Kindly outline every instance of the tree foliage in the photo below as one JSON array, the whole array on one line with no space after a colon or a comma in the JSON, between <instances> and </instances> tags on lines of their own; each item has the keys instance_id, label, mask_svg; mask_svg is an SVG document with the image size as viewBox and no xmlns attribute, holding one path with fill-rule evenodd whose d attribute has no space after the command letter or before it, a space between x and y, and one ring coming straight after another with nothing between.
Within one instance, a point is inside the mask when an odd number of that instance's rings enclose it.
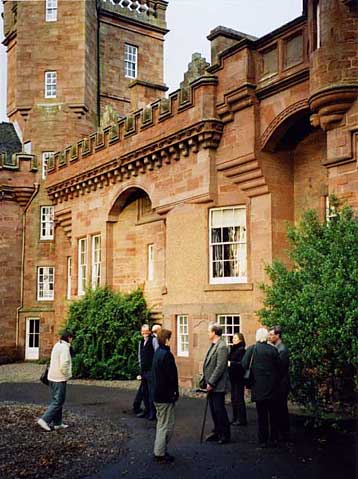
<instances>
[{"instance_id":1,"label":"tree foliage","mask_svg":"<svg viewBox=\"0 0 358 479\"><path fill-rule=\"evenodd\" d=\"M262 285L265 296L263 309L258 312L263 324L269 326L280 325L284 332L284 341L290 350L292 389L293 399L311 410L319 418L330 412L346 412L354 407L357 391L358 344L358 220L349 206L335 209L336 216L329 221L321 224L315 212L310 210L305 213L301 222L297 227L289 227L288 234L290 245L289 256L291 260L291 268L278 261L267 267L267 272L271 281L270 285Z\"/></svg>"},{"instance_id":2,"label":"tree foliage","mask_svg":"<svg viewBox=\"0 0 358 479\"><path fill-rule=\"evenodd\" d=\"M74 376L79 377L102 379L132 379L138 372L138 360L137 353L140 336L139 332L141 325L149 320L150 314L141 290L137 290L128 294L122 294L118 292L113 292L107 288L100 288L93 290L88 290L83 298L73 302L70 306L66 328L74 332L75 338L72 344L74 352L73 365Z\"/></svg>"}]
</instances>

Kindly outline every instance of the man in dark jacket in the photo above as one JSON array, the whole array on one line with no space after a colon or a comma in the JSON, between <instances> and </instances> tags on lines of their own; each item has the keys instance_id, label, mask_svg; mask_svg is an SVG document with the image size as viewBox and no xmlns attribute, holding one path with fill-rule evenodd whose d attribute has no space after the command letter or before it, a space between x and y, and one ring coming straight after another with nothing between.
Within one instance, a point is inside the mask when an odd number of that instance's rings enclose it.
<instances>
[{"instance_id":1,"label":"man in dark jacket","mask_svg":"<svg viewBox=\"0 0 358 479\"><path fill-rule=\"evenodd\" d=\"M268 331L264 328L259 328L256 333L256 344L248 348L242 360L242 367L247 371L251 366L251 372L253 376L252 391L252 401L256 402L256 406L258 421L258 432L259 446L266 447L268 443L269 435L273 445L277 444L278 435L277 410L275 402L277 401L280 378L280 363L279 354L276 348L267 343L268 337Z\"/></svg>"},{"instance_id":2,"label":"man in dark jacket","mask_svg":"<svg viewBox=\"0 0 358 479\"><path fill-rule=\"evenodd\" d=\"M154 404L157 412L157 420L156 435L154 447L154 457L156 462L164 463L168 463L174 460L173 456L169 455L167 451L167 446L173 434L175 418L174 410L175 404L179 396L178 375L174 357L170 351L169 346L172 332L162 328L158 333L157 337L159 346L154 355L152 371L152 382Z\"/></svg>"},{"instance_id":3,"label":"man in dark jacket","mask_svg":"<svg viewBox=\"0 0 358 479\"><path fill-rule=\"evenodd\" d=\"M277 404L277 415L279 432L284 440L289 441L289 436L290 428L288 406L288 396L290 389L289 364L289 354L287 348L282 341L282 331L280 326L275 326L269 330L269 342L273 344L277 349L279 353L281 369L281 375L276 406Z\"/></svg>"},{"instance_id":4,"label":"man in dark jacket","mask_svg":"<svg viewBox=\"0 0 358 479\"><path fill-rule=\"evenodd\" d=\"M207 390L209 404L214 425L214 430L212 434L207 437L206 441L216 441L220 444L225 444L230 442L230 425L225 405L225 395L230 389L230 385L228 371L228 348L226 343L222 336L222 325L215 323L210 325L208 330L209 338L212 344L208 351L204 361L203 370L203 378L201 382L201 387L205 385Z\"/></svg>"},{"instance_id":5,"label":"man in dark jacket","mask_svg":"<svg viewBox=\"0 0 358 479\"><path fill-rule=\"evenodd\" d=\"M146 324L142 326L141 331L142 339L140 343L138 353L141 372L141 384L144 406L144 412L138 415L138 417L143 417L151 420L155 420L156 416L155 408L153 403L152 390L152 366L154 354L153 340L149 326Z\"/></svg>"}]
</instances>

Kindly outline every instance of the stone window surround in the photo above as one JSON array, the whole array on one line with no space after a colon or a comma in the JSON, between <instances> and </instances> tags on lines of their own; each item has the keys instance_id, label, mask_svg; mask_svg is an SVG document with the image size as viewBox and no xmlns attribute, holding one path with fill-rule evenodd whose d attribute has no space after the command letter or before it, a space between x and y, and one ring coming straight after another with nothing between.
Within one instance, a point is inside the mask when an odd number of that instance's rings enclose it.
<instances>
[{"instance_id":1,"label":"stone window surround","mask_svg":"<svg viewBox=\"0 0 358 479\"><path fill-rule=\"evenodd\" d=\"M85 289L87 285L87 280L88 258L88 241L87 237L83 237L78 239L78 296L83 296L85 293Z\"/></svg>"}]
</instances>

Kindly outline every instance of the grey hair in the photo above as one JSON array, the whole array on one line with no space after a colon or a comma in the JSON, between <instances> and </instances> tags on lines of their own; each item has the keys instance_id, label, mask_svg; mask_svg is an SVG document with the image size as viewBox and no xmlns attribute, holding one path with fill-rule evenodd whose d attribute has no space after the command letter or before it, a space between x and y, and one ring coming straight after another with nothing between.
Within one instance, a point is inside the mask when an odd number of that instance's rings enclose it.
<instances>
[{"instance_id":1,"label":"grey hair","mask_svg":"<svg viewBox=\"0 0 358 479\"><path fill-rule=\"evenodd\" d=\"M160 324L154 324L152 327L152 332L155 333L163 328L162 327Z\"/></svg>"},{"instance_id":2,"label":"grey hair","mask_svg":"<svg viewBox=\"0 0 358 479\"><path fill-rule=\"evenodd\" d=\"M259 328L256 332L256 342L258 342L262 343L267 342L268 338L268 330L265 328Z\"/></svg>"},{"instance_id":3,"label":"grey hair","mask_svg":"<svg viewBox=\"0 0 358 479\"><path fill-rule=\"evenodd\" d=\"M222 336L223 330L222 325L218 323L212 323L210 324L209 325L208 330L214 332L218 336Z\"/></svg>"},{"instance_id":4,"label":"grey hair","mask_svg":"<svg viewBox=\"0 0 358 479\"><path fill-rule=\"evenodd\" d=\"M146 329L150 331L150 328L148 324L143 324L141 327L141 329Z\"/></svg>"}]
</instances>

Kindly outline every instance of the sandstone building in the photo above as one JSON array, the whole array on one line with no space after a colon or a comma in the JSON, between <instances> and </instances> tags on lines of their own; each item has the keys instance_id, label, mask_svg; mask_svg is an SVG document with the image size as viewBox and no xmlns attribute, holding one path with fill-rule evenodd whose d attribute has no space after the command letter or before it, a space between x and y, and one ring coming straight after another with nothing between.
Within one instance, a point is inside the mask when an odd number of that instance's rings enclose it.
<instances>
[{"instance_id":1,"label":"sandstone building","mask_svg":"<svg viewBox=\"0 0 358 479\"><path fill-rule=\"evenodd\" d=\"M212 54L210 64L195 53L179 90L166 95L163 73L163 42L165 34L167 1L162 0L36 1L20 2L4 0L5 42L8 52L8 117L22 133L23 153L2 153L0 167L0 233L2 305L0 327L2 355L19 354L27 359L48 355L70 300L82 295L87 286L105 285L125 291L141 286L155 317L174 331L174 343L182 384L190 384L198 375L207 345L206 329L209 321L221 321L229 343L234 331L241 331L252 341L257 324L256 312L262 300L258 284L265 279L264 266L275 258L286 259L286 222L296 222L306 208L316 208L324 221L329 193L334 193L358 208L357 140L358 136L358 107L357 6L350 0L304 0L303 15L260 39L219 26L209 34Z\"/></svg>"}]
</instances>

